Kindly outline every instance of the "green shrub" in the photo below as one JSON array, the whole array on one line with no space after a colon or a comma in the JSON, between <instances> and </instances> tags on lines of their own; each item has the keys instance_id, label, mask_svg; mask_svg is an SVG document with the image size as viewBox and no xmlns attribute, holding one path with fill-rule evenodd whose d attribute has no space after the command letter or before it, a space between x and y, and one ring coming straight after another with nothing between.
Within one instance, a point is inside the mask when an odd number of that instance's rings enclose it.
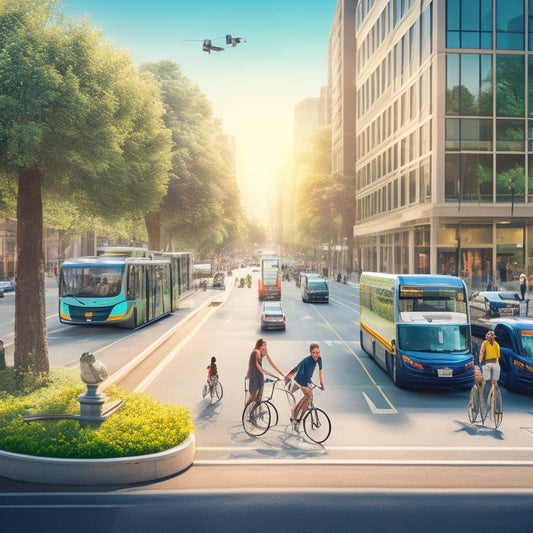
<instances>
[{"instance_id":1,"label":"green shrub","mask_svg":"<svg viewBox=\"0 0 533 533\"><path fill-rule=\"evenodd\" d=\"M24 422L24 417L41 414L79 414L78 395L87 389L75 371L63 368L54 368L50 374L49 385L31 393L17 394L11 384L9 374L15 379L11 368L0 372L0 449L9 452L46 457L75 458L115 458L157 453L179 445L195 430L190 411L183 407L162 404L152 397L142 393L125 394L118 386L108 389L105 394L111 399L124 399L122 407L98 427L86 426L82 428L77 420L42 421L29 423Z\"/></svg>"}]
</instances>

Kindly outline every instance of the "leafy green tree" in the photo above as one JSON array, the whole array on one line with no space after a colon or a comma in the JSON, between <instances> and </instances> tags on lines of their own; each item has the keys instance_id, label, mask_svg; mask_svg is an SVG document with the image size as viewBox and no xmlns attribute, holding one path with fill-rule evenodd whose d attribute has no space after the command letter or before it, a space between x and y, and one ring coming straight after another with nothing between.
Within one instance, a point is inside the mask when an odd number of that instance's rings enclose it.
<instances>
[{"instance_id":1,"label":"leafy green tree","mask_svg":"<svg viewBox=\"0 0 533 533\"><path fill-rule=\"evenodd\" d=\"M170 157L168 132L161 120L162 111L156 83L138 74L128 53L114 49L96 29L90 28L86 22L76 23L62 18L57 11L57 0L5 0L0 5L0 168L4 174L17 181L17 282L15 320L15 369L19 388L32 385L49 370L46 330L44 293L43 220L43 192L56 199L62 198L76 206L82 216L89 215L115 221L129 213L148 212L158 205L166 187Z\"/></svg>"},{"instance_id":2,"label":"leafy green tree","mask_svg":"<svg viewBox=\"0 0 533 533\"><path fill-rule=\"evenodd\" d=\"M213 116L211 105L198 87L182 74L178 65L166 59L156 64L150 63L141 65L141 71L153 74L158 81L166 113L164 117L165 123L172 133L172 172L167 191L160 210L160 219L162 231L162 246L174 249L194 249L203 253L229 246L241 238L240 230L244 218L234 174L232 170L231 155L219 123Z\"/></svg>"}]
</instances>

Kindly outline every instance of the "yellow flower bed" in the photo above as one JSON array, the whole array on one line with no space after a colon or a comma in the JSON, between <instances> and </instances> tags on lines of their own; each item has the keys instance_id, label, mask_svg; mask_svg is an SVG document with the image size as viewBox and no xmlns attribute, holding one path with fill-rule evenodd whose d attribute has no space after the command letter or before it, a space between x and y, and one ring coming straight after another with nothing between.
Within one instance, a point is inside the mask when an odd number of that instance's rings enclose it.
<instances>
[{"instance_id":1,"label":"yellow flower bed","mask_svg":"<svg viewBox=\"0 0 533 533\"><path fill-rule=\"evenodd\" d=\"M81 427L77 420L42 421L29 423L24 422L24 417L42 414L79 414L78 395L86 390L77 373L66 368L53 368L48 385L30 393L20 394L13 392L12 382L14 375L12 368L0 371L0 450L23 454L47 457L72 458L111 458L135 456L161 452L179 445L195 430L190 411L184 407L163 404L147 394L141 393L124 394L121 389L114 387L105 393L112 399L123 399L124 403L120 409L97 428Z\"/></svg>"}]
</instances>

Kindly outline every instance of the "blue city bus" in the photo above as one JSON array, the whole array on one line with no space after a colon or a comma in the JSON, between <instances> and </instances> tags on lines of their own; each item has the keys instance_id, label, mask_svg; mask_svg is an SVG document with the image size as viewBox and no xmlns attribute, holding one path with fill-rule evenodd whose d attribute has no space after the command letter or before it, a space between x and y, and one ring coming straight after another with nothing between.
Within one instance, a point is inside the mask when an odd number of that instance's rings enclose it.
<instances>
[{"instance_id":1,"label":"blue city bus","mask_svg":"<svg viewBox=\"0 0 533 533\"><path fill-rule=\"evenodd\" d=\"M362 348L382 367L397 386L405 388L432 388L436 387L471 388L474 382L474 364L471 346L470 318L466 286L461 279L451 276L427 275L400 275L364 272L360 279L360 343Z\"/></svg>"},{"instance_id":2,"label":"blue city bus","mask_svg":"<svg viewBox=\"0 0 533 533\"><path fill-rule=\"evenodd\" d=\"M173 309L171 263L169 259L156 259L132 257L97 256L99 257L83 257L66 260L61 267L59 286L59 317L61 323L81 325L115 325L128 328L135 328L154 321L170 313Z\"/></svg>"},{"instance_id":3,"label":"blue city bus","mask_svg":"<svg viewBox=\"0 0 533 533\"><path fill-rule=\"evenodd\" d=\"M329 303L329 288L326 280L317 274L311 273L302 273L300 276L300 284L302 301L309 303L309 302L314 303L318 302Z\"/></svg>"}]
</instances>

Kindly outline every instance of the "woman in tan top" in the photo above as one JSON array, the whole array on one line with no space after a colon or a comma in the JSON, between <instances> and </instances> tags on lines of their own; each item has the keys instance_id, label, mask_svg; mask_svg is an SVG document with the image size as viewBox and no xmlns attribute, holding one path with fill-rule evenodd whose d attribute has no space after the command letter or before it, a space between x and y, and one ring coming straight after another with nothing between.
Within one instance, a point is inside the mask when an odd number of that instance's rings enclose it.
<instances>
[{"instance_id":1,"label":"woman in tan top","mask_svg":"<svg viewBox=\"0 0 533 533\"><path fill-rule=\"evenodd\" d=\"M248 383L248 389L246 392L245 407L252 401L261 401L264 384L264 375L268 375L272 377L277 378L275 375L264 370L262 366L262 359L266 356L271 366L284 378L284 375L275 364L268 353L267 346L267 342L261 338L256 341L254 350L250 353L248 369L246 376Z\"/></svg>"}]
</instances>

